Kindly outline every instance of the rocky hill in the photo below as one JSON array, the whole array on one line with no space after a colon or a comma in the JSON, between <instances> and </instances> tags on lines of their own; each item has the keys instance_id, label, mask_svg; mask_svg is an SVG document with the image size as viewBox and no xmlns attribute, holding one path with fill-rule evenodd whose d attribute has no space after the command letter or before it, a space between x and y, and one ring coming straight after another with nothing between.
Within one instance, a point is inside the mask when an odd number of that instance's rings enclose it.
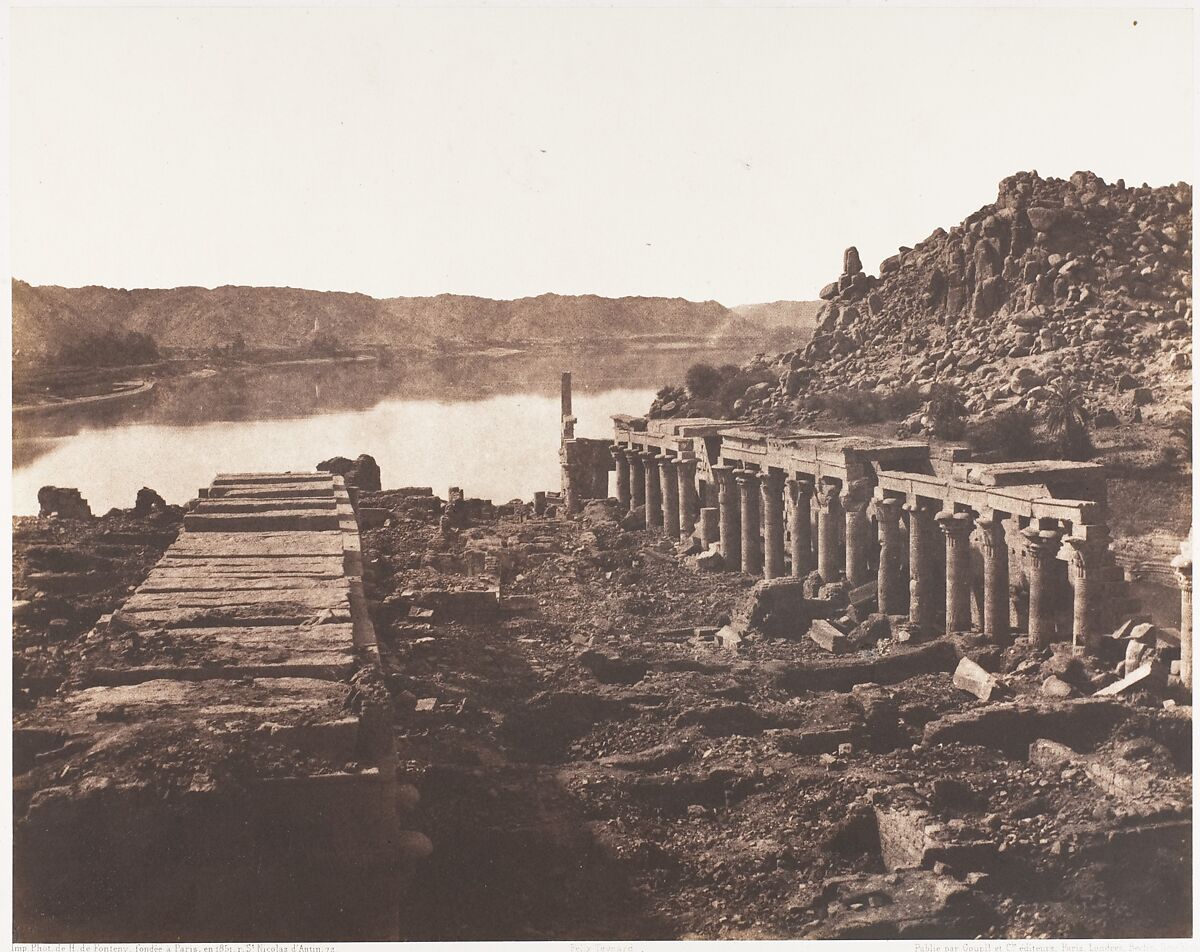
<instances>
[{"instance_id":1,"label":"rocky hill","mask_svg":"<svg viewBox=\"0 0 1200 952\"><path fill-rule=\"evenodd\" d=\"M1123 181L1110 185L1088 171L1060 180L1026 172L1002 180L996 200L947 230L942 228L880 263L877 276L865 272L855 248L845 252L841 277L822 289L817 331L805 347L759 360L746 369L762 376L731 407L733 414L765 422L807 423L815 419L814 397L833 391L887 393L915 386L923 397L935 383L953 384L970 414L987 414L1015 406L1036 411L1058 383L1078 385L1086 405L1103 419L1169 417L1191 410L1192 193L1189 185L1127 187ZM652 413L674 403L673 413L696 413L695 400L679 390L666 393Z\"/></svg>"},{"instance_id":2,"label":"rocky hill","mask_svg":"<svg viewBox=\"0 0 1200 952\"><path fill-rule=\"evenodd\" d=\"M99 287L67 288L13 282L13 352L31 360L57 353L64 343L88 334L137 332L150 335L163 352L203 350L232 344L240 338L249 348L301 348L321 334L333 336L344 348L386 346L407 349L457 345L517 344L543 340L571 343L620 340L656 335L711 341L736 338L761 339L775 324L740 315L714 301L693 302L678 298L571 296L549 294L511 301L455 295L377 299L361 294L278 288L237 287L122 290Z\"/></svg>"}]
</instances>

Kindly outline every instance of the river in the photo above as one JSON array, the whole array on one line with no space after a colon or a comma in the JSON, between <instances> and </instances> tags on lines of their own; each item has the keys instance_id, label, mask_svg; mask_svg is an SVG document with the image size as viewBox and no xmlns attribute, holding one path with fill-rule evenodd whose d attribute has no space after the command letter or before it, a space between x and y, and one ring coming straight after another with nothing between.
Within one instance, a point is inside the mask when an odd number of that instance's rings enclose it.
<instances>
[{"instance_id":1,"label":"river","mask_svg":"<svg viewBox=\"0 0 1200 952\"><path fill-rule=\"evenodd\" d=\"M372 454L380 465L384 487L430 486L443 497L448 486L461 486L467 494L500 501L530 497L538 489L558 489L559 372L572 370L578 436L609 436L613 413L644 413L661 384L680 381L686 368L698 360L717 363L743 360L745 353L691 349L629 350L592 348L588 350L396 359L387 364L267 366L165 380L138 402L66 409L13 420L13 513L19 515L37 514L37 490L45 484L78 488L96 513L132 506L138 489L148 485L173 504L185 503L218 472L310 470L327 457Z\"/></svg>"}]
</instances>

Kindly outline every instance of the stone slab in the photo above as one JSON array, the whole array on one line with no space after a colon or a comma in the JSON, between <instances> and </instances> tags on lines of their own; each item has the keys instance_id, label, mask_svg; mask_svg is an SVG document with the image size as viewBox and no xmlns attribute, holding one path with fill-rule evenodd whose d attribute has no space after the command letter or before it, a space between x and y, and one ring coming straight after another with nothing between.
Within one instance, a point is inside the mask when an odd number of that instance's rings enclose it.
<instances>
[{"instance_id":1,"label":"stone slab","mask_svg":"<svg viewBox=\"0 0 1200 952\"><path fill-rule=\"evenodd\" d=\"M210 558L190 557L173 558L169 551L157 564L154 571L177 572L203 570L213 574L228 574L249 577L278 574L298 576L307 575L319 577L340 577L343 573L343 559L337 555L290 558L285 556L270 557L216 556Z\"/></svg>"},{"instance_id":2,"label":"stone slab","mask_svg":"<svg viewBox=\"0 0 1200 952\"><path fill-rule=\"evenodd\" d=\"M271 487L244 487L220 488L209 491L207 498L212 499L267 499L290 498L330 498L331 489L328 487L294 484L292 485L278 485Z\"/></svg>"},{"instance_id":3,"label":"stone slab","mask_svg":"<svg viewBox=\"0 0 1200 952\"><path fill-rule=\"evenodd\" d=\"M338 513L307 510L276 510L267 512L241 513L210 513L198 511L189 512L184 517L184 529L191 532L272 531L306 531L334 530L340 527Z\"/></svg>"},{"instance_id":4,"label":"stone slab","mask_svg":"<svg viewBox=\"0 0 1200 952\"><path fill-rule=\"evenodd\" d=\"M192 511L202 513L241 513L272 512L280 510L304 510L337 511L337 499L331 495L327 497L286 497L254 498L221 497L202 500Z\"/></svg>"},{"instance_id":5,"label":"stone slab","mask_svg":"<svg viewBox=\"0 0 1200 952\"><path fill-rule=\"evenodd\" d=\"M1150 660L1125 677L1095 692L1093 697L1104 697L1118 695L1137 688L1162 688L1166 686L1168 670L1167 666Z\"/></svg>"},{"instance_id":6,"label":"stone slab","mask_svg":"<svg viewBox=\"0 0 1200 952\"><path fill-rule=\"evenodd\" d=\"M152 610L246 606L269 607L278 605L286 612L298 607L312 611L327 609L347 609L348 585L345 580L338 580L341 584L317 583L309 587L294 589L184 591L170 592L137 592L127 600L121 612L134 612Z\"/></svg>"},{"instance_id":7,"label":"stone slab","mask_svg":"<svg viewBox=\"0 0 1200 952\"><path fill-rule=\"evenodd\" d=\"M88 688L69 695L64 702L65 714L92 720L120 712L129 720L149 719L207 721L228 718L244 719L251 715L256 723L269 719L272 714L300 713L341 717L348 686L321 679L297 678L274 678L232 685L220 682L156 680L135 685Z\"/></svg>"},{"instance_id":8,"label":"stone slab","mask_svg":"<svg viewBox=\"0 0 1200 952\"><path fill-rule=\"evenodd\" d=\"M341 556L343 552L343 541L340 533L325 531L289 531L285 532L264 531L260 532L213 532L197 533L183 532L167 552L173 558L194 556L205 557L278 557Z\"/></svg>"},{"instance_id":9,"label":"stone slab","mask_svg":"<svg viewBox=\"0 0 1200 952\"><path fill-rule=\"evenodd\" d=\"M154 569L138 589L138 593L160 593L179 592L314 589L336 587L345 588L345 580L341 573L335 574L329 573L321 575L309 574L297 575L282 573L248 575L240 573L216 572L181 569Z\"/></svg>"},{"instance_id":10,"label":"stone slab","mask_svg":"<svg viewBox=\"0 0 1200 952\"><path fill-rule=\"evenodd\" d=\"M814 619L810 625L808 634L811 640L826 651L837 654L844 653L849 650L850 644L846 634L824 619Z\"/></svg>"},{"instance_id":11,"label":"stone slab","mask_svg":"<svg viewBox=\"0 0 1200 952\"><path fill-rule=\"evenodd\" d=\"M302 472L264 473L219 473L214 477L212 485L217 486L232 484L263 484L286 483L320 483L332 485L335 477L333 473L303 471Z\"/></svg>"}]
</instances>

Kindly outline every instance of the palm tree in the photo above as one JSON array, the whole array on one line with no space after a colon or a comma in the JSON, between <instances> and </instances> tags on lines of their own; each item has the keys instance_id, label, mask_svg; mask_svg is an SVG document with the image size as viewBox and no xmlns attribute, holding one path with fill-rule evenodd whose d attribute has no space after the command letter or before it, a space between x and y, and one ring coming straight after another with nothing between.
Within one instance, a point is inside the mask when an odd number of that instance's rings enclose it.
<instances>
[{"instance_id":1,"label":"palm tree","mask_svg":"<svg viewBox=\"0 0 1200 952\"><path fill-rule=\"evenodd\" d=\"M1044 419L1049 439L1061 459L1074 460L1085 460L1091 457L1094 451L1088 427L1090 415L1083 401L1082 393L1074 383L1058 381L1048 387L1050 394L1045 404Z\"/></svg>"}]
</instances>

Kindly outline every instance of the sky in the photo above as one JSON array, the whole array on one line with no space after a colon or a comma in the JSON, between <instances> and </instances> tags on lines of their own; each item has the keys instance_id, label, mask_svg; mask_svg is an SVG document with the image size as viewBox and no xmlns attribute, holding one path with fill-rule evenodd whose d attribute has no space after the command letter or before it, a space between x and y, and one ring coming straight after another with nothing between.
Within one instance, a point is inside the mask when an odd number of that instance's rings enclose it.
<instances>
[{"instance_id":1,"label":"sky","mask_svg":"<svg viewBox=\"0 0 1200 952\"><path fill-rule=\"evenodd\" d=\"M10 26L11 267L15 276L36 284L138 287L276 285L392 296L455 293L508 298L548 292L677 296L733 304L812 297L840 271L843 248L856 244L867 267L994 200L999 179L1021 169L1064 178L1079 168L1133 184L1191 180L1194 157L1193 15L1187 9L314 9L12 9Z\"/></svg>"}]
</instances>

